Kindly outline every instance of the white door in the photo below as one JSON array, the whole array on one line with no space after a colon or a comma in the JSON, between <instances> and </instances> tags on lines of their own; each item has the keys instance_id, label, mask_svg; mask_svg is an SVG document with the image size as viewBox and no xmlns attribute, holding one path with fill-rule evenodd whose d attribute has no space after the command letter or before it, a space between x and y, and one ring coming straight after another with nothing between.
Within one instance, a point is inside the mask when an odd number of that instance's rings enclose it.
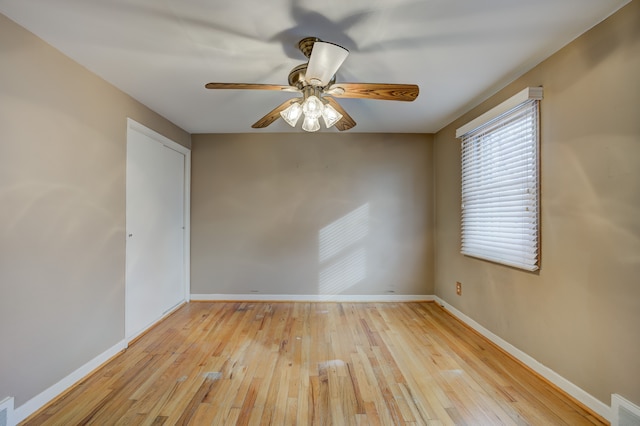
<instances>
[{"instance_id":1,"label":"white door","mask_svg":"<svg viewBox=\"0 0 640 426\"><path fill-rule=\"evenodd\" d=\"M163 144L162 138L149 131L143 132L130 126L127 135L126 220L126 281L125 336L128 341L147 329L186 298L185 263L185 155Z\"/></svg>"}]
</instances>

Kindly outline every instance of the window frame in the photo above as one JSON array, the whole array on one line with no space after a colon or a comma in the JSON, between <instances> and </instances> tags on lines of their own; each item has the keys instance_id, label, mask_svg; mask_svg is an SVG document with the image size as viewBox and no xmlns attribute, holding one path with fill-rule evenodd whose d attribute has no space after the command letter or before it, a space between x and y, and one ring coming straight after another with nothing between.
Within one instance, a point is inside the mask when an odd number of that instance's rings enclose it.
<instances>
[{"instance_id":1,"label":"window frame","mask_svg":"<svg viewBox=\"0 0 640 426\"><path fill-rule=\"evenodd\" d=\"M457 129L456 137L461 139L461 216L460 220L461 254L532 272L540 269L540 117L539 110L542 97L542 87L528 87L486 113ZM510 191L508 196L501 192L493 193L491 197L484 198L481 191L487 192L487 181L498 186L500 191ZM523 183L512 185L500 177L506 174L523 179ZM514 166L516 159L522 162L525 172L520 172ZM480 156L469 157L471 148L482 151ZM500 151L503 144L513 150L505 155ZM515 117L519 118L527 127L513 121ZM476 167L471 175L465 166ZM497 167L501 170L498 174L488 171Z\"/></svg>"}]
</instances>

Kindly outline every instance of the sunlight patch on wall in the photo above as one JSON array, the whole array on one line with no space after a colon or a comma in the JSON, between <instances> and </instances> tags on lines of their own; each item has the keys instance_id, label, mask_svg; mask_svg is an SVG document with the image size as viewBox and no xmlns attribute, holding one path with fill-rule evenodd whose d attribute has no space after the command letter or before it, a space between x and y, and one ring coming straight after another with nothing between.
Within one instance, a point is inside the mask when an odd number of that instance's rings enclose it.
<instances>
[{"instance_id":1,"label":"sunlight patch on wall","mask_svg":"<svg viewBox=\"0 0 640 426\"><path fill-rule=\"evenodd\" d=\"M320 265L319 280L319 294L338 294L366 278L367 255L363 243L369 232L369 203L367 203L323 228L319 232L319 261Z\"/></svg>"},{"instance_id":2,"label":"sunlight patch on wall","mask_svg":"<svg viewBox=\"0 0 640 426\"><path fill-rule=\"evenodd\" d=\"M321 270L319 276L319 288L320 294L338 294L342 291L362 281L366 276L366 253L364 248L360 248L355 251L337 260Z\"/></svg>"},{"instance_id":3,"label":"sunlight patch on wall","mask_svg":"<svg viewBox=\"0 0 640 426\"><path fill-rule=\"evenodd\" d=\"M368 235L369 227L369 204L367 203L323 228L319 232L319 261L323 262L338 254L359 241Z\"/></svg>"}]
</instances>

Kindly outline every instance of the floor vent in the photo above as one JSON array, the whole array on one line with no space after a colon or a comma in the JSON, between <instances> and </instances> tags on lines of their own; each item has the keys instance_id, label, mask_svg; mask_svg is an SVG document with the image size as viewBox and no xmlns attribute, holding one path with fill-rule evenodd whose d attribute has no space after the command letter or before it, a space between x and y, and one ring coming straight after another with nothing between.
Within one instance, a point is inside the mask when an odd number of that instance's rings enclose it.
<instances>
[{"instance_id":1,"label":"floor vent","mask_svg":"<svg viewBox=\"0 0 640 426\"><path fill-rule=\"evenodd\" d=\"M634 404L617 394L612 394L612 401L611 405L612 413L612 419L611 426L640 426L640 407Z\"/></svg>"},{"instance_id":2,"label":"floor vent","mask_svg":"<svg viewBox=\"0 0 640 426\"><path fill-rule=\"evenodd\" d=\"M1 401L0 402L0 426L13 426L12 420L13 414L13 405L14 401L13 397L8 397Z\"/></svg>"}]
</instances>

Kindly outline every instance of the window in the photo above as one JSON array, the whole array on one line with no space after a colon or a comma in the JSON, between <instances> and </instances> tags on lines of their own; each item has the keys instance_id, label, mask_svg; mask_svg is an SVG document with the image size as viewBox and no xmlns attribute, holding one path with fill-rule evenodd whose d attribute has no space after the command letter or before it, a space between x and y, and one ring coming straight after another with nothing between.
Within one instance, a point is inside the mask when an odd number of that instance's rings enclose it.
<instances>
[{"instance_id":1,"label":"window","mask_svg":"<svg viewBox=\"0 0 640 426\"><path fill-rule=\"evenodd\" d=\"M538 133L539 101L542 97L542 88L528 88L487 113L457 130L456 136L462 139L462 194L461 253L467 255L531 271L539 269L539 180L538 165L539 137Z\"/></svg>"}]
</instances>

